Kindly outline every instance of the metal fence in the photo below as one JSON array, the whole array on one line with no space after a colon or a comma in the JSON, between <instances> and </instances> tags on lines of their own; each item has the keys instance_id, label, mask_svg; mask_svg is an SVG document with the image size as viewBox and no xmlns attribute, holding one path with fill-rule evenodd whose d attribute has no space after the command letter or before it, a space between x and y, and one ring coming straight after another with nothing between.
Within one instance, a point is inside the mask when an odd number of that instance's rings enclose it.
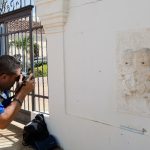
<instances>
[{"instance_id":1,"label":"metal fence","mask_svg":"<svg viewBox=\"0 0 150 150\"><path fill-rule=\"evenodd\" d=\"M14 0L6 1L8 0L3 0L3 2L0 6L0 51L1 55L4 54L8 54L16 57L21 63L23 72L27 72L32 71L34 74L36 83L34 92L28 95L23 104L22 109L29 111L36 111L45 113L49 113L48 106L48 80L47 75L48 77L47 56L47 43L43 27L40 22L36 14L36 9L33 5L33 1L18 0Z\"/></svg>"}]
</instances>

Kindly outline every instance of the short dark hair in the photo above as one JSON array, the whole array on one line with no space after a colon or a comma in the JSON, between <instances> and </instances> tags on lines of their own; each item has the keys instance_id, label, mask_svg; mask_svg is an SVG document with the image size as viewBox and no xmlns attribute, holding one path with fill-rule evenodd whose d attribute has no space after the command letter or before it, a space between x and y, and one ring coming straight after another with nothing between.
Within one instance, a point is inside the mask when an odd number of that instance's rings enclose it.
<instances>
[{"instance_id":1,"label":"short dark hair","mask_svg":"<svg viewBox=\"0 0 150 150\"><path fill-rule=\"evenodd\" d=\"M0 56L0 73L11 74L15 74L16 73L16 69L20 68L21 66L20 67L20 62L15 59L15 57L8 55L4 55Z\"/></svg>"}]
</instances>

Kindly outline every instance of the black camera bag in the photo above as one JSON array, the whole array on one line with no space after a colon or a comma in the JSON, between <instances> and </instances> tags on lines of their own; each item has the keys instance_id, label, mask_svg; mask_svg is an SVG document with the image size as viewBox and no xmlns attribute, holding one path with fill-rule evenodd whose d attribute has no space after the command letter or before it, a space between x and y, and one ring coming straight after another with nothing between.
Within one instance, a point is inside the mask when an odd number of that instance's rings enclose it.
<instances>
[{"instance_id":1,"label":"black camera bag","mask_svg":"<svg viewBox=\"0 0 150 150\"><path fill-rule=\"evenodd\" d=\"M29 145L36 149L37 150L52 150L57 147L57 142L54 136L49 134L46 124L44 120L44 118L43 114L37 114L33 120L26 125L24 126L23 135L23 140L22 144L25 146L29 146Z\"/></svg>"}]
</instances>

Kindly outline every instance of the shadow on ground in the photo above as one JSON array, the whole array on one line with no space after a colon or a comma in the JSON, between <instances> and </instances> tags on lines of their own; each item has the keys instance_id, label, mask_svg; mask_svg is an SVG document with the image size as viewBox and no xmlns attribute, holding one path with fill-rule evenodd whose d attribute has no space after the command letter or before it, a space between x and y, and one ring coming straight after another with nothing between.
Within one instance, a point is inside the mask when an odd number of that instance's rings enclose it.
<instances>
[{"instance_id":1,"label":"shadow on ground","mask_svg":"<svg viewBox=\"0 0 150 150\"><path fill-rule=\"evenodd\" d=\"M0 149L3 150L33 150L32 148L23 146L22 143L22 135L23 125L19 124L15 122L11 122L13 123L6 129L2 130L0 130Z\"/></svg>"}]
</instances>

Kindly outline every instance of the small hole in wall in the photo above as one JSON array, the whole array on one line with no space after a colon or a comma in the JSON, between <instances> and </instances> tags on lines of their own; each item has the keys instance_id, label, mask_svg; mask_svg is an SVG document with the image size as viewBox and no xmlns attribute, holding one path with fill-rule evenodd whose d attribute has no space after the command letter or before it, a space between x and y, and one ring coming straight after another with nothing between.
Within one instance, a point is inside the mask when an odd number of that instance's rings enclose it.
<instances>
[{"instance_id":1,"label":"small hole in wall","mask_svg":"<svg viewBox=\"0 0 150 150\"><path fill-rule=\"evenodd\" d=\"M141 64L146 64L143 62L141 62Z\"/></svg>"},{"instance_id":2,"label":"small hole in wall","mask_svg":"<svg viewBox=\"0 0 150 150\"><path fill-rule=\"evenodd\" d=\"M128 62L125 62L125 64L128 64Z\"/></svg>"}]
</instances>

